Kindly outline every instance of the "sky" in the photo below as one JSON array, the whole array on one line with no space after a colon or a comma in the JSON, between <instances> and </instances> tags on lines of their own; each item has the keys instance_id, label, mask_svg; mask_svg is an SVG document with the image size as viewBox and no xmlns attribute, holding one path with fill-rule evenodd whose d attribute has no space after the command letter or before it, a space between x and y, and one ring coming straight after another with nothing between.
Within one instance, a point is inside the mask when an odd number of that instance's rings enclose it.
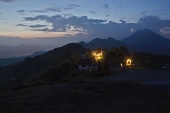
<instances>
[{"instance_id":1,"label":"sky","mask_svg":"<svg viewBox=\"0 0 170 113\"><path fill-rule=\"evenodd\" d=\"M7 45L30 44L35 44L43 46L55 46L55 47L63 45L67 43L83 41L88 42L95 38L105 38L112 37L118 40L120 40L129 36L138 30L145 29L150 29L159 34L165 37L170 39L170 0L0 0L0 45Z\"/></svg>"}]
</instances>

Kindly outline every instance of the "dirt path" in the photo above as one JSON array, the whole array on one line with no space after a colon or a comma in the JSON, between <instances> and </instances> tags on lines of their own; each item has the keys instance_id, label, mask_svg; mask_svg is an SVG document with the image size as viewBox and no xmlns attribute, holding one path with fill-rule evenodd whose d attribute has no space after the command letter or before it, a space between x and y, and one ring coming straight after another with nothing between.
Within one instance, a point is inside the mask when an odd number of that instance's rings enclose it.
<instances>
[{"instance_id":1,"label":"dirt path","mask_svg":"<svg viewBox=\"0 0 170 113\"><path fill-rule=\"evenodd\" d=\"M150 86L155 88L158 89L169 91L170 91L170 70L145 70L129 69L131 70L127 70L123 72L119 72L119 73L114 75L110 75L103 78L117 80L121 80L136 81L142 83L142 84Z\"/></svg>"}]
</instances>

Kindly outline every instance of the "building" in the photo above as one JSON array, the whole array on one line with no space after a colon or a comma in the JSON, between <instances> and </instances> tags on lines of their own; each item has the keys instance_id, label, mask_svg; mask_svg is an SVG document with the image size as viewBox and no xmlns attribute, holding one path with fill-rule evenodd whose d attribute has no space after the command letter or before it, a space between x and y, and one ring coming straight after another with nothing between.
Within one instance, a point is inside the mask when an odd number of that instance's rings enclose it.
<instances>
[{"instance_id":1,"label":"building","mask_svg":"<svg viewBox=\"0 0 170 113\"><path fill-rule=\"evenodd\" d=\"M80 59L79 62L79 71L84 71L88 69L90 69L91 71L92 67L92 60L90 59L85 59L87 58L83 59Z\"/></svg>"}]
</instances>

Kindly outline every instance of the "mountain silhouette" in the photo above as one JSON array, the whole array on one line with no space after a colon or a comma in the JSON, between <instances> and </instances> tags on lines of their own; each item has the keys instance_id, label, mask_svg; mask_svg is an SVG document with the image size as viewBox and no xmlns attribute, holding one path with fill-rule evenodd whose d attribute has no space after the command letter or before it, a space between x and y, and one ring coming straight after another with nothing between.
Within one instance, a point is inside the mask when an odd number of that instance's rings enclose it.
<instances>
[{"instance_id":1,"label":"mountain silhouette","mask_svg":"<svg viewBox=\"0 0 170 113\"><path fill-rule=\"evenodd\" d=\"M155 54L166 54L170 55L170 40L165 38L154 32L148 29L143 29L145 30L139 30L134 33L128 37L121 40L126 44L127 47L131 47L133 45L135 50L140 51L149 52Z\"/></svg>"},{"instance_id":2,"label":"mountain silhouette","mask_svg":"<svg viewBox=\"0 0 170 113\"><path fill-rule=\"evenodd\" d=\"M94 39L88 43L86 43L83 41L82 41L78 44L81 44L83 47L91 49L101 48L105 48L105 47L109 48L114 47L119 47L126 44L124 44L124 43L120 41L110 37L106 39L104 39L98 38Z\"/></svg>"}]
</instances>

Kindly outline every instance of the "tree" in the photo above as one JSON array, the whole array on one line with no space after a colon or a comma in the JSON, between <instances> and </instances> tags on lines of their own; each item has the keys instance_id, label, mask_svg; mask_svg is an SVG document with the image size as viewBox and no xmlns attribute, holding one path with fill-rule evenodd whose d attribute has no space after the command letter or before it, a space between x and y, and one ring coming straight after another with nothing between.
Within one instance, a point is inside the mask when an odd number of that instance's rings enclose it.
<instances>
[{"instance_id":1,"label":"tree","mask_svg":"<svg viewBox=\"0 0 170 113\"><path fill-rule=\"evenodd\" d=\"M69 74L69 78L74 78L79 76L79 72L76 70L71 70Z\"/></svg>"},{"instance_id":2,"label":"tree","mask_svg":"<svg viewBox=\"0 0 170 113\"><path fill-rule=\"evenodd\" d=\"M102 69L101 64L99 59L97 62L97 67L98 71L101 71Z\"/></svg>"},{"instance_id":3,"label":"tree","mask_svg":"<svg viewBox=\"0 0 170 113\"><path fill-rule=\"evenodd\" d=\"M108 51L107 47L105 47L104 52L103 67L103 69L106 70L109 68L108 57Z\"/></svg>"}]
</instances>

